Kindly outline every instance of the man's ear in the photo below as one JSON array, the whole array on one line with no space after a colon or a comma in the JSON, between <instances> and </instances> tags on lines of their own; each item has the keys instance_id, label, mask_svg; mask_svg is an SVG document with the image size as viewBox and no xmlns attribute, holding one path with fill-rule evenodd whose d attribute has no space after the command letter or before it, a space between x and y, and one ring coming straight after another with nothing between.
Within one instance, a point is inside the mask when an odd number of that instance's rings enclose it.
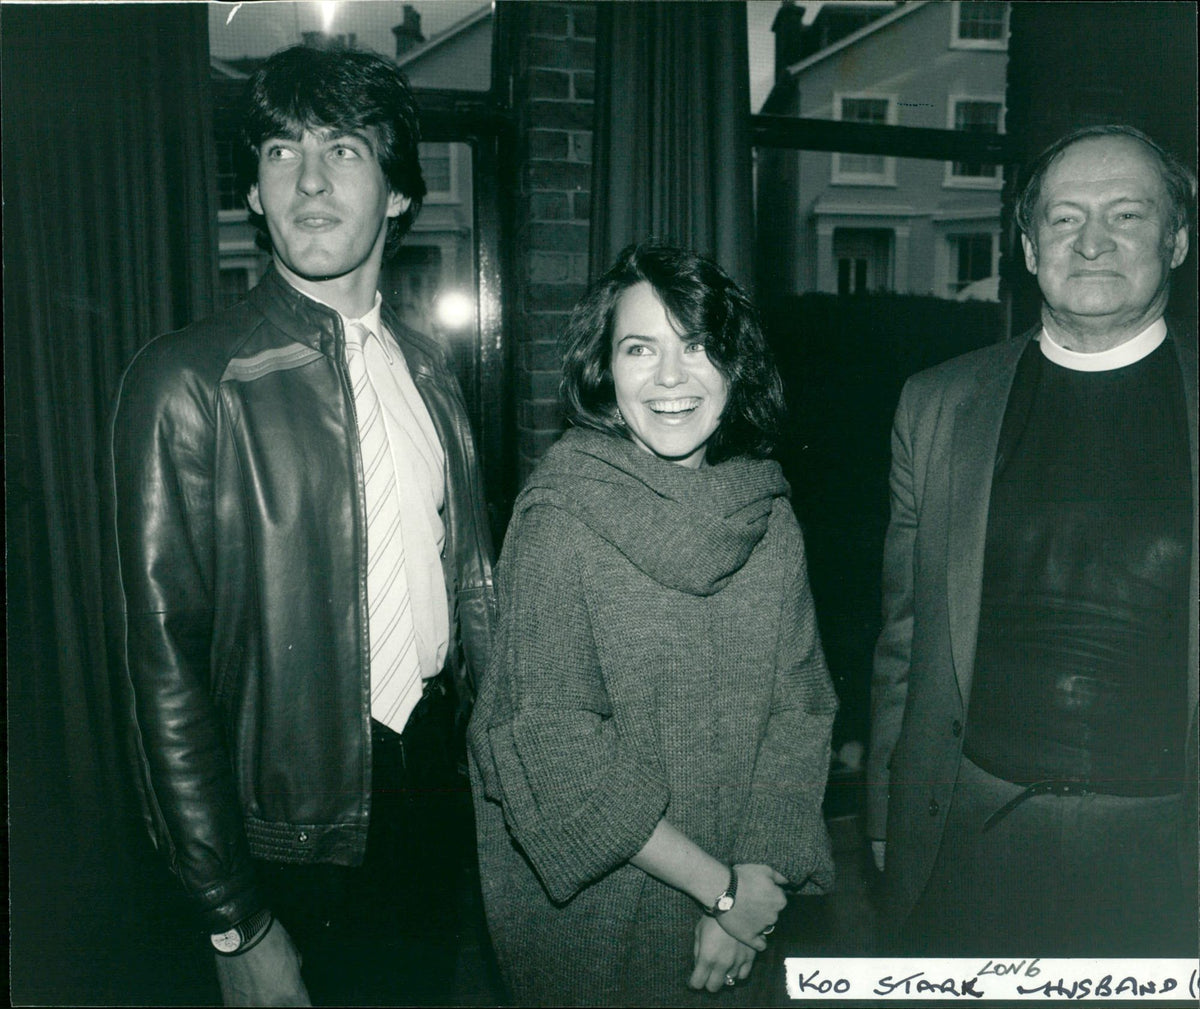
<instances>
[{"instance_id":1,"label":"man's ear","mask_svg":"<svg viewBox=\"0 0 1200 1009\"><path fill-rule=\"evenodd\" d=\"M389 193L387 212L388 218L394 218L400 216L406 212L412 203L411 198L406 195L394 191Z\"/></svg>"},{"instance_id":2,"label":"man's ear","mask_svg":"<svg viewBox=\"0 0 1200 1009\"><path fill-rule=\"evenodd\" d=\"M1185 225L1179 228L1174 237L1174 245L1170 265L1171 270L1178 267L1186 258L1189 247L1189 240L1188 227Z\"/></svg>"},{"instance_id":3,"label":"man's ear","mask_svg":"<svg viewBox=\"0 0 1200 1009\"><path fill-rule=\"evenodd\" d=\"M1025 264L1029 273L1035 276L1037 275L1037 248L1033 241L1025 234L1021 233L1020 238L1024 254Z\"/></svg>"},{"instance_id":4,"label":"man's ear","mask_svg":"<svg viewBox=\"0 0 1200 1009\"><path fill-rule=\"evenodd\" d=\"M250 208L256 215L265 216L262 207L259 197L258 187L257 183L250 185L246 195L246 201Z\"/></svg>"}]
</instances>

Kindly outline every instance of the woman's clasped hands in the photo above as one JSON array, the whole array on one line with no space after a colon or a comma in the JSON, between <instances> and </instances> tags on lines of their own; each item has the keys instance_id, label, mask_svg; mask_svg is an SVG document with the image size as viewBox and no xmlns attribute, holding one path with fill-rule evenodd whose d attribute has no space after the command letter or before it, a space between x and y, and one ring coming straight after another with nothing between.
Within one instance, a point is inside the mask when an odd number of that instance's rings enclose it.
<instances>
[{"instance_id":1,"label":"woman's clasped hands","mask_svg":"<svg viewBox=\"0 0 1200 1009\"><path fill-rule=\"evenodd\" d=\"M725 986L733 986L748 977L757 953L766 949L766 936L771 933L787 899L782 887L788 880L769 866L761 864L743 864L733 866L738 878L735 905L727 912L702 916L695 927L693 948L695 965L688 983L694 989L706 989L714 993Z\"/></svg>"}]
</instances>

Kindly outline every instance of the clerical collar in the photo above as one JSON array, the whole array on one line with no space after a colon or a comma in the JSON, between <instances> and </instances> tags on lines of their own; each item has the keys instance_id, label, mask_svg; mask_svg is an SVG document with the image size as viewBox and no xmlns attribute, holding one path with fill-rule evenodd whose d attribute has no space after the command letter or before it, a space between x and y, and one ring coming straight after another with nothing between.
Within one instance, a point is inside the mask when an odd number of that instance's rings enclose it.
<instances>
[{"instance_id":1,"label":"clerical collar","mask_svg":"<svg viewBox=\"0 0 1200 1009\"><path fill-rule=\"evenodd\" d=\"M1098 372L1112 370L1129 366L1148 356L1163 343L1167 335L1167 328L1164 320L1161 316L1133 338L1115 347L1097 353L1083 353L1064 348L1053 340L1044 327L1039 335L1039 344L1044 357L1056 364L1072 370L1086 372Z\"/></svg>"}]
</instances>

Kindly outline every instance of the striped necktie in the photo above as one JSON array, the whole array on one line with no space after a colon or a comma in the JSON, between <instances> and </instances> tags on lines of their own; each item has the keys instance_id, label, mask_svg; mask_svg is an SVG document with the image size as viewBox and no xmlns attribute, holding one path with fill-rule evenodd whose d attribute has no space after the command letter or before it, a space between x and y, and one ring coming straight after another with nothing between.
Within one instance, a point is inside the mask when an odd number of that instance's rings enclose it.
<instances>
[{"instance_id":1,"label":"striped necktie","mask_svg":"<svg viewBox=\"0 0 1200 1009\"><path fill-rule=\"evenodd\" d=\"M396 473L380 401L366 369L364 342L372 335L366 327L356 322L346 327L346 359L355 399L362 459L367 517L368 595L372 717L400 733L422 693L422 679L416 650L415 631L406 572Z\"/></svg>"}]
</instances>

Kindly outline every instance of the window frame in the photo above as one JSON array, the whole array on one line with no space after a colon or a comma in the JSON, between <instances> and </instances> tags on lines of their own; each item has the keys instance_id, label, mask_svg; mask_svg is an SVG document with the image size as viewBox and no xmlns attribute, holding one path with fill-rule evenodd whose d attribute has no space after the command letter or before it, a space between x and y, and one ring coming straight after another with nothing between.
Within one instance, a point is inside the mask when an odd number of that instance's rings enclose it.
<instances>
[{"instance_id":1,"label":"window frame","mask_svg":"<svg viewBox=\"0 0 1200 1009\"><path fill-rule=\"evenodd\" d=\"M989 136L1003 136L1003 129L1006 112L1004 96L961 93L952 93L947 96L947 128L958 134L971 134ZM955 163L964 163L967 159L946 160L943 182L944 188L978 190L997 190L1002 188L1004 179L1003 164L999 161L991 161L994 173L990 176L971 176L959 175L954 172ZM975 102L993 104L998 107L997 129L994 134L978 131L960 130L956 128L956 113L958 105L967 102ZM981 163L990 163L984 159Z\"/></svg>"},{"instance_id":2,"label":"window frame","mask_svg":"<svg viewBox=\"0 0 1200 1009\"><path fill-rule=\"evenodd\" d=\"M950 49L1007 51L1010 31L1010 24L1011 4L1004 3L1004 12L1002 37L998 39L965 39L961 37L961 16L963 0L956 0L952 3L951 30L949 44Z\"/></svg>"},{"instance_id":3,"label":"window frame","mask_svg":"<svg viewBox=\"0 0 1200 1009\"><path fill-rule=\"evenodd\" d=\"M944 292L941 296L951 300L956 300L961 290L977 281L969 281L960 288L954 289L959 282L957 275L957 242L961 239L986 236L990 242L990 271L987 277L998 275L1000 255L1001 234L999 225L971 229L969 222L964 220L959 226L943 232L939 237L945 251L946 270L941 278L940 289Z\"/></svg>"},{"instance_id":4,"label":"window frame","mask_svg":"<svg viewBox=\"0 0 1200 1009\"><path fill-rule=\"evenodd\" d=\"M898 114L898 94L874 91L841 92L835 91L833 97L834 121L865 127L877 128L896 125ZM895 157L883 155L882 171L878 173L849 172L842 167L841 157L844 152L863 156L862 152L834 151L831 161L831 184L838 185L896 187ZM886 124L866 123L855 120L843 120L843 102L847 100L871 100L887 102ZM872 152L864 156L877 156Z\"/></svg>"},{"instance_id":5,"label":"window frame","mask_svg":"<svg viewBox=\"0 0 1200 1009\"><path fill-rule=\"evenodd\" d=\"M462 151L454 145L464 142L451 140L431 140L423 138L420 144L445 144L448 149L447 153L449 186L444 190L429 189L423 201L425 205L454 204L460 202L462 197L462 186L464 169ZM466 143L467 148L471 151L471 145Z\"/></svg>"},{"instance_id":6,"label":"window frame","mask_svg":"<svg viewBox=\"0 0 1200 1009\"><path fill-rule=\"evenodd\" d=\"M519 152L513 97L514 42L512 5L500 4L492 6L491 83L489 91L414 87L423 140L466 144L461 160L451 157L451 182L457 195L467 183L464 174L471 171L477 310L471 348L453 356L475 430L493 535L499 541L516 493L517 445L516 409L511 397L515 356L511 352L513 308L511 296L505 297L513 284L512 263L516 223L512 194L519 191ZM219 246L218 264L233 266L230 255L269 258L255 248L246 209L220 210L215 174L210 196L217 211L217 226L247 225L235 241ZM228 78L218 87L227 99L236 103L247 73L219 66L210 56L210 80ZM445 196L436 193L429 202L435 206Z\"/></svg>"}]
</instances>

